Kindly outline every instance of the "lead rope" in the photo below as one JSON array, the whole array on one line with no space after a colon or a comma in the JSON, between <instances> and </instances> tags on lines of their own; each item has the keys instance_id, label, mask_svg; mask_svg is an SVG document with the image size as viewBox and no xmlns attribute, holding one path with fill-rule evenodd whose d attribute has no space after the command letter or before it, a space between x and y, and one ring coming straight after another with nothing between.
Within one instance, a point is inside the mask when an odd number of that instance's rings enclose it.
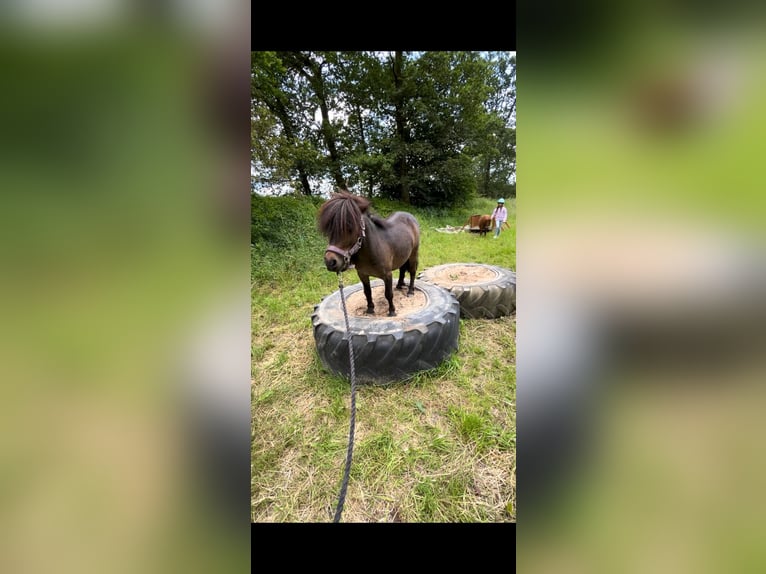
<instances>
[{"instance_id":1,"label":"lead rope","mask_svg":"<svg viewBox=\"0 0 766 574\"><path fill-rule=\"evenodd\" d=\"M338 502L334 518L335 523L339 522L344 505L349 478L352 459L355 427L355 409L356 381L354 359L351 336L348 317L343 290L342 273L338 272L340 296L344 315L349 352L351 384L351 413L350 418L349 441L346 460L344 475Z\"/></svg>"}]
</instances>

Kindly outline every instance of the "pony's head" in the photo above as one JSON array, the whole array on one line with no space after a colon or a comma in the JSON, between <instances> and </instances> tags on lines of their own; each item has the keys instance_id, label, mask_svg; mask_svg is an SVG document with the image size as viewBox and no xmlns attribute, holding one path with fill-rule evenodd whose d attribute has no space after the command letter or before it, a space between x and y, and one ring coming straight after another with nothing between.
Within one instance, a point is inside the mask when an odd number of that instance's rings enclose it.
<instances>
[{"instance_id":1,"label":"pony's head","mask_svg":"<svg viewBox=\"0 0 766 574\"><path fill-rule=\"evenodd\" d=\"M365 235L364 213L369 209L370 203L368 199L343 191L337 191L328 201L323 204L318 213L318 229L328 238L329 243L324 255L325 265L329 271L338 272L346 270L349 266L351 257L361 248Z\"/></svg>"}]
</instances>

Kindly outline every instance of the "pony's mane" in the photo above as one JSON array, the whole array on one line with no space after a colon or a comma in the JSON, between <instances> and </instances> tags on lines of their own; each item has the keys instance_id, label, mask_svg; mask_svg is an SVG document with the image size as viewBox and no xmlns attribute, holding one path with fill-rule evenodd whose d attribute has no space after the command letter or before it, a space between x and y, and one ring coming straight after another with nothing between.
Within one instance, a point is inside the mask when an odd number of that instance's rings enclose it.
<instances>
[{"instance_id":1,"label":"pony's mane","mask_svg":"<svg viewBox=\"0 0 766 574\"><path fill-rule=\"evenodd\" d=\"M370 203L366 198L343 191L339 191L333 194L329 200L322 205L318 213L318 225L320 232L327 236L332 244L353 244L361 234L361 220L363 215L369 209Z\"/></svg>"},{"instance_id":2,"label":"pony's mane","mask_svg":"<svg viewBox=\"0 0 766 574\"><path fill-rule=\"evenodd\" d=\"M368 216L371 221L377 226L383 229L390 229L390 222L376 214L369 213Z\"/></svg>"}]
</instances>

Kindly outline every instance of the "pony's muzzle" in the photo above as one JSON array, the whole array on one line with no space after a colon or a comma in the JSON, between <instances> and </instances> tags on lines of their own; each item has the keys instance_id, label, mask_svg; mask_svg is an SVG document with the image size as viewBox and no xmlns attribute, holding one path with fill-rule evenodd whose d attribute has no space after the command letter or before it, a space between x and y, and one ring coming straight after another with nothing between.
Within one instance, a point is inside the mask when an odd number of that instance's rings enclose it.
<instances>
[{"instance_id":1,"label":"pony's muzzle","mask_svg":"<svg viewBox=\"0 0 766 574\"><path fill-rule=\"evenodd\" d=\"M337 272L344 271L345 267L343 259L334 254L328 252L325 255L324 259L327 270L333 272Z\"/></svg>"},{"instance_id":2,"label":"pony's muzzle","mask_svg":"<svg viewBox=\"0 0 766 574\"><path fill-rule=\"evenodd\" d=\"M330 272L341 272L346 270L349 266L351 254L350 252L343 250L334 245L329 245L326 250L324 256L325 265Z\"/></svg>"}]
</instances>

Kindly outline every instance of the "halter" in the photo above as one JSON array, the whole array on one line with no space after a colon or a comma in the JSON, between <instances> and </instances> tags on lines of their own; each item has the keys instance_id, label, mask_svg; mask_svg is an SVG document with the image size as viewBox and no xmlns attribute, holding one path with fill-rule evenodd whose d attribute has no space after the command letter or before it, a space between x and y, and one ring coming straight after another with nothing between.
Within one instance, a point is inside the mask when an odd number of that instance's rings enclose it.
<instances>
[{"instance_id":1,"label":"halter","mask_svg":"<svg viewBox=\"0 0 766 574\"><path fill-rule=\"evenodd\" d=\"M325 252L333 252L343 257L346 267L350 264L351 257L357 253L361 249L363 240L366 236L365 231L365 227L364 216L361 219L361 234L355 244L347 251L341 249L333 245L328 245Z\"/></svg>"}]
</instances>

